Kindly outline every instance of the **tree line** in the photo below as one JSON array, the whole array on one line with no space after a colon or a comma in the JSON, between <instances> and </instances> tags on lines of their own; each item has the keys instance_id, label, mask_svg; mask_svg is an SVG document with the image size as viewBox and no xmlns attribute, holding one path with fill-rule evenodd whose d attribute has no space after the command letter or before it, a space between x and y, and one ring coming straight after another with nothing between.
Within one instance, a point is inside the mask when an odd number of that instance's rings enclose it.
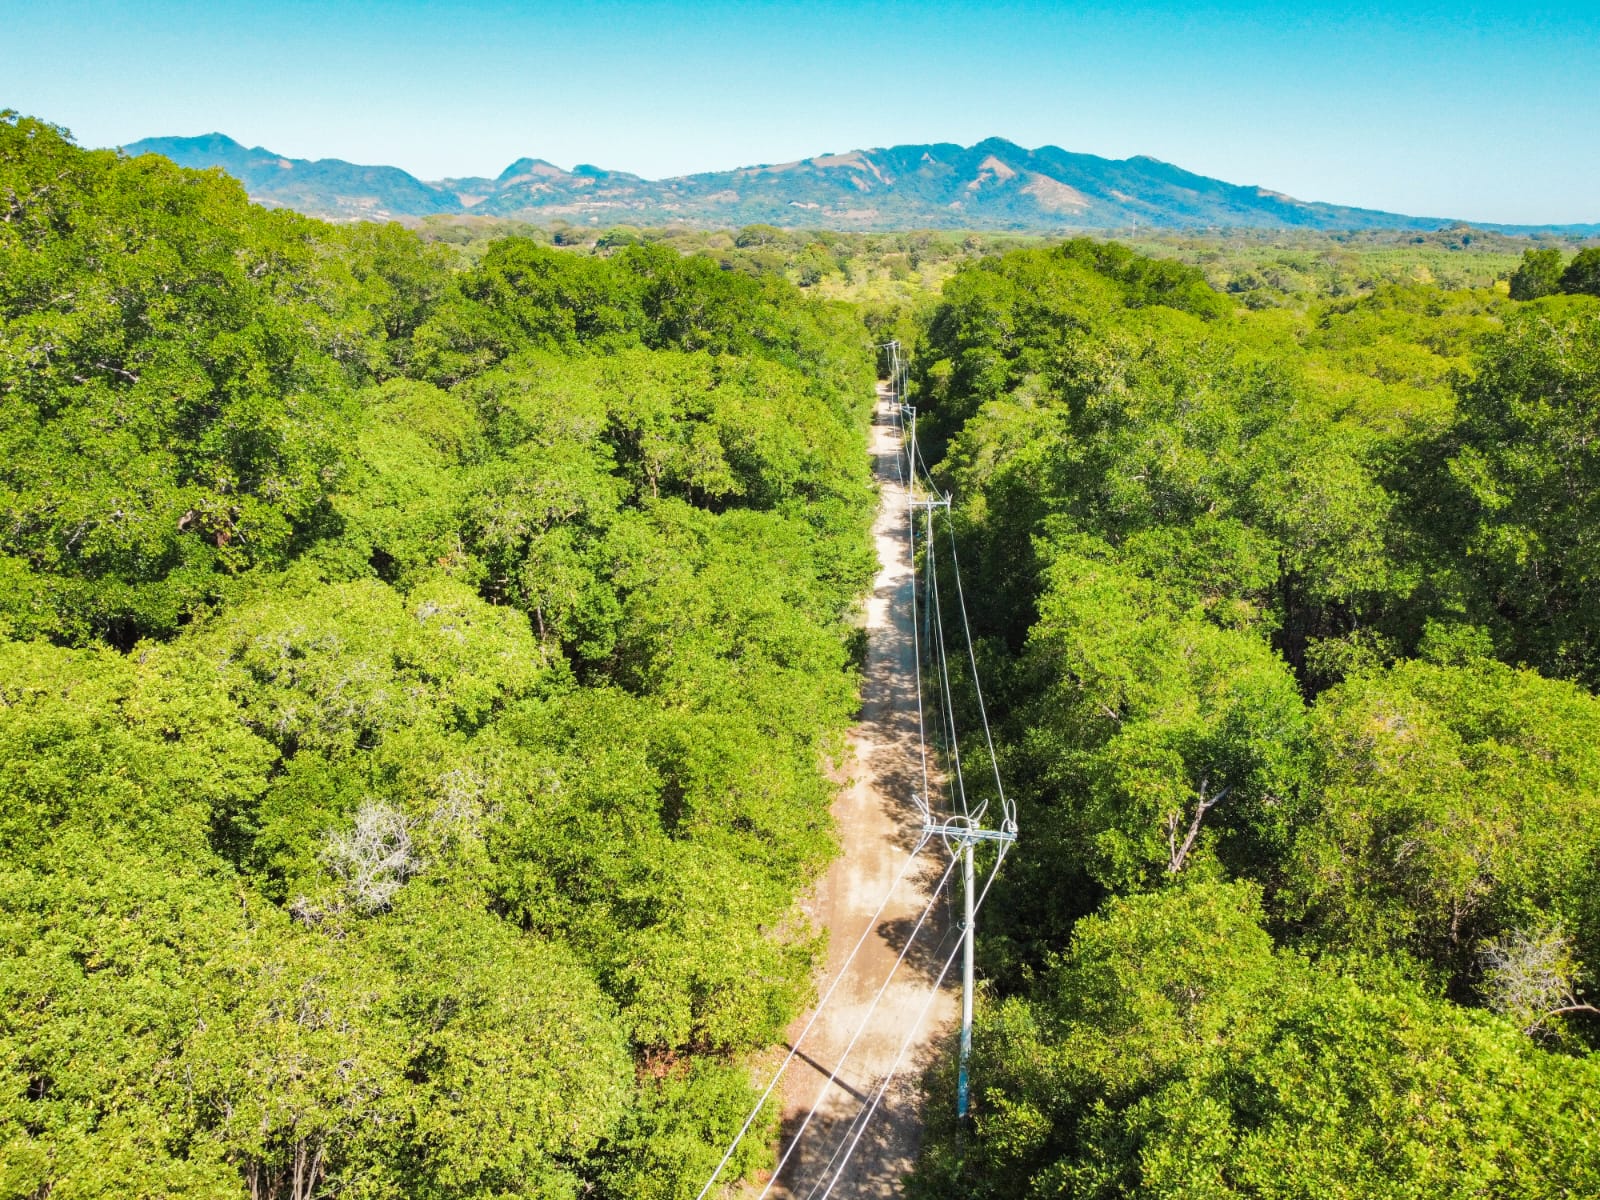
<instances>
[{"instance_id":1,"label":"tree line","mask_svg":"<svg viewBox=\"0 0 1600 1200\"><path fill-rule=\"evenodd\" d=\"M1528 300L1559 294L1600 296L1600 247L1591 247L1578 251L1569 262L1556 247L1525 250L1517 270L1510 277L1510 293L1513 299Z\"/></svg>"}]
</instances>

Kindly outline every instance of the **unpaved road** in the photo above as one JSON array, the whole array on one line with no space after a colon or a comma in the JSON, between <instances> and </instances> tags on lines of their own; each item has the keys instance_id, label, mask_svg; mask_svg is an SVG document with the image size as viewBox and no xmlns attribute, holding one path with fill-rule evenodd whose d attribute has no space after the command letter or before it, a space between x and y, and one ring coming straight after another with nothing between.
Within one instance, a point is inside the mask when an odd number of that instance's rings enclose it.
<instances>
[{"instance_id":1,"label":"unpaved road","mask_svg":"<svg viewBox=\"0 0 1600 1200\"><path fill-rule=\"evenodd\" d=\"M919 836L922 823L911 796L922 787L910 598L914 579L907 546L906 495L897 464L902 442L885 391L881 386L870 441L881 498L874 531L880 567L866 613L868 648L861 718L851 736L850 781L833 808L843 849L806 908L829 930L829 959L817 993L825 993L898 876ZM827 1165L855 1117L893 1062L957 936L947 899L941 898L868 1022L777 1181L772 1194L799 1200L820 1192ZM870 1007L950 860L937 840L924 849L895 892L784 1076L782 1148L787 1149ZM853 1199L898 1196L900 1179L911 1166L919 1141L916 1081L939 1039L959 1015L954 972L922 1021L894 1083L870 1123L832 1197ZM791 1040L804 1028L808 1013L790 1029ZM945 896L960 895L958 880Z\"/></svg>"}]
</instances>

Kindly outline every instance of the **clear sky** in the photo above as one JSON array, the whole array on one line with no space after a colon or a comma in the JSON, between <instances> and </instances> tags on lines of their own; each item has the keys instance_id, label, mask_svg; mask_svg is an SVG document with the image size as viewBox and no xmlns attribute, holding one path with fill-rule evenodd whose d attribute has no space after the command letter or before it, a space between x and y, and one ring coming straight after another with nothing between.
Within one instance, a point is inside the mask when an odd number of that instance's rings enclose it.
<instances>
[{"instance_id":1,"label":"clear sky","mask_svg":"<svg viewBox=\"0 0 1600 1200\"><path fill-rule=\"evenodd\" d=\"M1600 0L1515 4L1281 0L1103 4L710 0L704 3L306 0L104 2L0 0L0 104L68 126L85 146L118 145L148 136L218 132L288 155L398 165L424 178L492 174L524 154L569 167L581 161L655 177L907 142L973 142L992 135L1114 157L1148 154L1232 182L1267 186L1299 197L1439 217L1524 223L1600 221Z\"/></svg>"}]
</instances>

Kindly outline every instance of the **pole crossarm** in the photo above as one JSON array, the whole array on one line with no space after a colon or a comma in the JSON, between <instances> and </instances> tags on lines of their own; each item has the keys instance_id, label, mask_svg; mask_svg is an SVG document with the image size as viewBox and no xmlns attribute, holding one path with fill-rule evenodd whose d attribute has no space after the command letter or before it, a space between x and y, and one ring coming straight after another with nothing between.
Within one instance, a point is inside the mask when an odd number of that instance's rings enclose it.
<instances>
[{"instance_id":1,"label":"pole crossarm","mask_svg":"<svg viewBox=\"0 0 1600 1200\"><path fill-rule=\"evenodd\" d=\"M1017 835L1014 829L986 829L960 823L944 824L928 822L922 828L922 832L930 837L937 836L956 844L985 841L1008 844L1016 841Z\"/></svg>"}]
</instances>

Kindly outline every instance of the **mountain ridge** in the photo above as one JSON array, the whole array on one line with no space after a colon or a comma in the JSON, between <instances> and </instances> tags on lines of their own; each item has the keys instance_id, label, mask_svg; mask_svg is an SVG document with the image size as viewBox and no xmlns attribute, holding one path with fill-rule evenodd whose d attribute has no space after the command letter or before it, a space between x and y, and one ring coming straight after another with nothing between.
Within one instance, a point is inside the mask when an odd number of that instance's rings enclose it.
<instances>
[{"instance_id":1,"label":"mountain ridge","mask_svg":"<svg viewBox=\"0 0 1600 1200\"><path fill-rule=\"evenodd\" d=\"M518 158L497 175L424 181L397 167L359 164L340 159L292 159L260 146L248 148L225 134L143 139L121 148L127 154L159 153L186 167L219 167L239 180L256 202L338 220L416 218L435 214L566 220L596 225L645 224L827 226L844 229L960 228L1006 230L1248 228L1332 230L1437 229L1460 221L1301 200L1259 185L1240 185L1197 174L1145 154L1114 160L1048 145L1030 150L996 136L967 147L954 143L905 144L654 180L585 163L566 170L536 156ZM1595 225L1508 225L1477 222L1477 227L1513 232L1600 233Z\"/></svg>"}]
</instances>

